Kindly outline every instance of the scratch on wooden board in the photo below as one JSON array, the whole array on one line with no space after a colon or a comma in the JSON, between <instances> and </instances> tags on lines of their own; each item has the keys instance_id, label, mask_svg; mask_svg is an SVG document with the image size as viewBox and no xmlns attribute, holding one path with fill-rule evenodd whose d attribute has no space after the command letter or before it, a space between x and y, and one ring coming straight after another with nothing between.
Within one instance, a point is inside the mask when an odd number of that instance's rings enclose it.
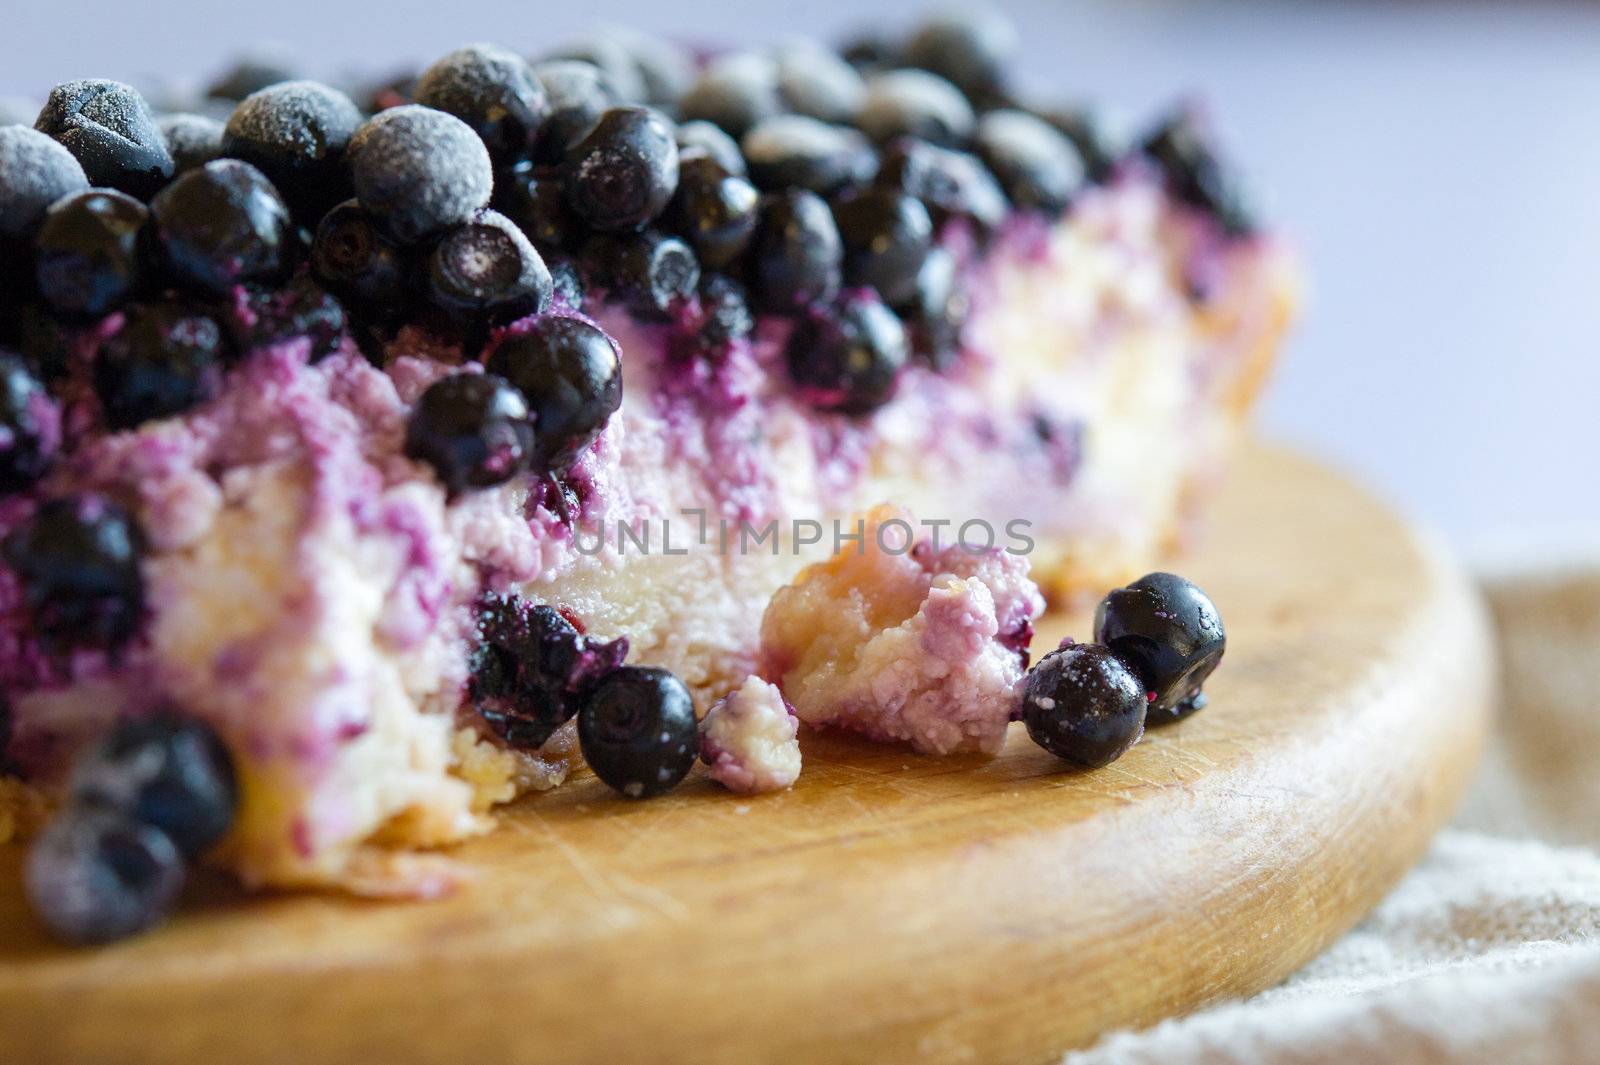
<instances>
[{"instance_id":1,"label":"scratch on wooden board","mask_svg":"<svg viewBox=\"0 0 1600 1065\"><path fill-rule=\"evenodd\" d=\"M578 848L562 838L541 816L535 812L523 822L530 828L536 827L539 833L567 862L596 895L616 899L643 909L648 909L670 920L681 922L690 918L690 908L666 892L615 873L607 875L586 858Z\"/></svg>"}]
</instances>

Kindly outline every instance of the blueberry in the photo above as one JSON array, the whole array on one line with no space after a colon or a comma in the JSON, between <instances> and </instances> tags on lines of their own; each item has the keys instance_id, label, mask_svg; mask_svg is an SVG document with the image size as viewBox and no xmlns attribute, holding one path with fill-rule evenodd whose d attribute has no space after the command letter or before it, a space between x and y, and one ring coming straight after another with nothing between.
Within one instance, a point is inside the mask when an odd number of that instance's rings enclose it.
<instances>
[{"instance_id":1,"label":"blueberry","mask_svg":"<svg viewBox=\"0 0 1600 1065\"><path fill-rule=\"evenodd\" d=\"M550 172L537 169L528 164L522 164L503 175L497 183L494 201L496 209L516 224L541 252L555 251L572 244L581 224L567 205L559 177Z\"/></svg>"},{"instance_id":2,"label":"blueberry","mask_svg":"<svg viewBox=\"0 0 1600 1065\"><path fill-rule=\"evenodd\" d=\"M601 330L581 319L547 314L502 338L487 359L485 369L506 379L522 393L532 415L535 434L534 468L560 473L570 466L574 458L597 437L621 404L623 384L619 354L612 340Z\"/></svg>"},{"instance_id":3,"label":"blueberry","mask_svg":"<svg viewBox=\"0 0 1600 1065\"><path fill-rule=\"evenodd\" d=\"M1102 112L1081 108L1057 108L1042 116L1073 143L1091 179L1098 181L1106 181L1127 148L1125 133Z\"/></svg>"},{"instance_id":4,"label":"blueberry","mask_svg":"<svg viewBox=\"0 0 1600 1065\"><path fill-rule=\"evenodd\" d=\"M343 306L329 291L307 274L298 274L286 284L279 286L247 286L243 295L243 313L230 316L226 319L232 343L240 353L248 353L267 346L300 339L308 341L308 360L316 362L340 350L349 323Z\"/></svg>"},{"instance_id":5,"label":"blueberry","mask_svg":"<svg viewBox=\"0 0 1600 1065\"><path fill-rule=\"evenodd\" d=\"M798 115L782 115L764 120L753 127L743 136L741 146L753 182L763 190L774 191L789 187L800 187L826 196L846 186L869 182L877 170L877 158L870 142L858 131Z\"/></svg>"},{"instance_id":6,"label":"blueberry","mask_svg":"<svg viewBox=\"0 0 1600 1065\"><path fill-rule=\"evenodd\" d=\"M857 71L870 72L898 62L900 51L898 44L886 34L877 30L867 30L853 35L841 43L838 49L839 56Z\"/></svg>"},{"instance_id":7,"label":"blueberry","mask_svg":"<svg viewBox=\"0 0 1600 1065\"><path fill-rule=\"evenodd\" d=\"M831 123L845 123L854 119L865 96L865 83L860 73L840 56L812 42L798 40L781 47L777 53L778 84L780 93L792 112Z\"/></svg>"},{"instance_id":8,"label":"blueberry","mask_svg":"<svg viewBox=\"0 0 1600 1065\"><path fill-rule=\"evenodd\" d=\"M467 124L449 114L417 105L405 105L381 112L359 128L351 140L347 155L355 192L362 205L384 221L394 236L403 242L414 242L463 221L488 204L493 184L492 162L482 141Z\"/></svg>"},{"instance_id":9,"label":"blueberry","mask_svg":"<svg viewBox=\"0 0 1600 1065\"><path fill-rule=\"evenodd\" d=\"M82 80L58 84L51 92L34 128L58 140L77 157L91 185L115 188L145 200L172 177L175 165L148 105L136 89L121 83L103 80Z\"/></svg>"},{"instance_id":10,"label":"blueberry","mask_svg":"<svg viewBox=\"0 0 1600 1065\"><path fill-rule=\"evenodd\" d=\"M1173 113L1145 138L1142 151L1160 166L1171 194L1181 201L1213 216L1226 234L1240 238L1255 232L1256 225L1245 196L1235 176L1213 151L1201 116L1192 109L1184 108Z\"/></svg>"},{"instance_id":11,"label":"blueberry","mask_svg":"<svg viewBox=\"0 0 1600 1065\"><path fill-rule=\"evenodd\" d=\"M681 163L698 156L709 156L730 176L745 177L748 173L747 166L737 142L719 127L702 119L682 122L677 127L676 133Z\"/></svg>"},{"instance_id":12,"label":"blueberry","mask_svg":"<svg viewBox=\"0 0 1600 1065\"><path fill-rule=\"evenodd\" d=\"M667 670L652 667L622 666L601 681L578 712L578 729L581 749L590 768L607 785L631 799L655 797L672 789L687 775L698 755L698 732L693 700L685 684Z\"/></svg>"},{"instance_id":13,"label":"blueberry","mask_svg":"<svg viewBox=\"0 0 1600 1065\"><path fill-rule=\"evenodd\" d=\"M419 76L414 93L415 102L455 115L473 129L485 143L492 159L499 165L508 165L529 155L548 109L544 88L521 56L493 45L479 44L454 50L433 64Z\"/></svg>"},{"instance_id":14,"label":"blueberry","mask_svg":"<svg viewBox=\"0 0 1600 1065\"><path fill-rule=\"evenodd\" d=\"M0 547L0 553L22 583L34 630L49 643L68 646L119 646L136 630L143 607L143 582L140 569L142 538L131 517L115 504L100 496L69 496L43 502L29 521L12 531Z\"/></svg>"},{"instance_id":15,"label":"blueberry","mask_svg":"<svg viewBox=\"0 0 1600 1065\"><path fill-rule=\"evenodd\" d=\"M71 798L82 805L99 807L162 831L186 858L194 859L217 843L231 827L239 800L232 761L217 735L205 724L166 713L157 716L124 722L75 766L70 783Z\"/></svg>"},{"instance_id":16,"label":"blueberry","mask_svg":"<svg viewBox=\"0 0 1600 1065\"><path fill-rule=\"evenodd\" d=\"M1086 179L1084 165L1071 141L1045 121L1024 111L1003 109L987 113L978 124L975 138L980 155L996 176L1012 201L1019 207L1055 213L1064 209Z\"/></svg>"},{"instance_id":17,"label":"blueberry","mask_svg":"<svg viewBox=\"0 0 1600 1065\"><path fill-rule=\"evenodd\" d=\"M182 174L223 156L223 139L225 127L222 122L210 116L186 113L163 115L157 122L173 157L175 174Z\"/></svg>"},{"instance_id":18,"label":"blueberry","mask_svg":"<svg viewBox=\"0 0 1600 1065\"><path fill-rule=\"evenodd\" d=\"M945 146L962 144L972 135L976 119L971 105L956 87L943 78L923 70L907 69L881 73L870 78L857 120L858 127L880 145L903 136L912 136Z\"/></svg>"},{"instance_id":19,"label":"blueberry","mask_svg":"<svg viewBox=\"0 0 1600 1065\"><path fill-rule=\"evenodd\" d=\"M702 278L699 293L702 315L699 332L699 338L712 347L719 347L752 333L755 322L749 306L748 295L743 285L724 274L709 274Z\"/></svg>"},{"instance_id":20,"label":"blueberry","mask_svg":"<svg viewBox=\"0 0 1600 1065\"><path fill-rule=\"evenodd\" d=\"M622 104L622 98L603 71L592 63L573 59L556 59L539 63L532 69L545 88L548 102L548 113L537 135L533 156L541 164L558 164L568 150L591 130L605 112Z\"/></svg>"},{"instance_id":21,"label":"blueberry","mask_svg":"<svg viewBox=\"0 0 1600 1065\"><path fill-rule=\"evenodd\" d=\"M1147 707L1143 686L1125 664L1106 647L1095 645L1071 644L1048 654L1028 672L1024 685L1022 718L1032 740L1056 756L1083 768L1097 768L1115 761L1138 741L1145 728Z\"/></svg>"},{"instance_id":22,"label":"blueberry","mask_svg":"<svg viewBox=\"0 0 1600 1065\"><path fill-rule=\"evenodd\" d=\"M157 242L168 271L182 284L223 297L238 283L276 279L287 269L292 252L293 229L288 208L268 179L257 168L236 159L220 159L178 177L150 202Z\"/></svg>"},{"instance_id":23,"label":"blueberry","mask_svg":"<svg viewBox=\"0 0 1600 1065\"><path fill-rule=\"evenodd\" d=\"M846 296L834 306L814 308L801 317L789 339L786 354L790 375L803 397L818 409L851 414L867 413L886 403L895 393L900 372L908 357L906 333L900 321L883 303L869 293L857 291Z\"/></svg>"},{"instance_id":24,"label":"blueberry","mask_svg":"<svg viewBox=\"0 0 1600 1065\"><path fill-rule=\"evenodd\" d=\"M11 491L31 485L45 472L60 443L60 414L44 386L30 370L24 360L15 354L0 351L0 491Z\"/></svg>"},{"instance_id":25,"label":"blueberry","mask_svg":"<svg viewBox=\"0 0 1600 1065\"><path fill-rule=\"evenodd\" d=\"M653 219L667 206L680 178L678 150L671 124L655 111L630 107L608 110L590 132L567 152L562 164L562 179L568 200L578 215L597 230L613 232L638 228Z\"/></svg>"},{"instance_id":26,"label":"blueberry","mask_svg":"<svg viewBox=\"0 0 1600 1065\"><path fill-rule=\"evenodd\" d=\"M1003 222L1009 210L1006 197L998 182L979 159L968 154L943 148L912 138L903 138L893 143L885 152L877 180L880 185L898 189L920 199L928 209L935 223L941 227L951 218L969 218L981 233L991 232Z\"/></svg>"},{"instance_id":27,"label":"blueberry","mask_svg":"<svg viewBox=\"0 0 1600 1065\"><path fill-rule=\"evenodd\" d=\"M583 699L601 679L621 666L627 651L626 639L607 642L586 637L554 607L531 604L519 596L488 595L480 605L476 621L478 641L472 656L468 696L474 708L510 747L533 750L543 745L557 729L576 714Z\"/></svg>"},{"instance_id":28,"label":"blueberry","mask_svg":"<svg viewBox=\"0 0 1600 1065\"><path fill-rule=\"evenodd\" d=\"M737 139L759 121L783 112L777 63L765 56L747 53L738 53L719 57L706 66L679 104L683 119L709 121Z\"/></svg>"},{"instance_id":29,"label":"blueberry","mask_svg":"<svg viewBox=\"0 0 1600 1065\"><path fill-rule=\"evenodd\" d=\"M214 395L221 362L228 351L223 331L214 318L172 302L129 304L122 327L103 343L94 367L94 385L108 426L117 430L135 428L146 421L181 414Z\"/></svg>"},{"instance_id":30,"label":"blueberry","mask_svg":"<svg viewBox=\"0 0 1600 1065\"><path fill-rule=\"evenodd\" d=\"M911 352L936 370L947 369L959 357L962 331L970 306L969 299L960 286L956 258L948 249L936 247L930 251L917 275L914 296L896 309L903 317Z\"/></svg>"},{"instance_id":31,"label":"blueberry","mask_svg":"<svg viewBox=\"0 0 1600 1065\"><path fill-rule=\"evenodd\" d=\"M89 188L83 168L71 152L43 134L23 126L0 126L0 241L20 241L30 238L44 219L47 208L62 197Z\"/></svg>"},{"instance_id":32,"label":"blueberry","mask_svg":"<svg viewBox=\"0 0 1600 1065\"><path fill-rule=\"evenodd\" d=\"M205 93L209 98L231 101L241 101L252 94L274 85L295 80L296 74L285 64L271 56L243 56L208 85Z\"/></svg>"},{"instance_id":33,"label":"blueberry","mask_svg":"<svg viewBox=\"0 0 1600 1065\"><path fill-rule=\"evenodd\" d=\"M495 211L482 210L471 221L449 228L432 247L427 260L425 289L429 301L457 322L503 324L548 308L552 294L551 276L542 259L517 226Z\"/></svg>"},{"instance_id":34,"label":"blueberry","mask_svg":"<svg viewBox=\"0 0 1600 1065\"><path fill-rule=\"evenodd\" d=\"M613 26L602 31L602 35L615 43L631 60L641 85L643 101L658 108L675 108L693 83L696 76L696 65L693 55L685 48L670 39L643 33L621 26Z\"/></svg>"},{"instance_id":35,"label":"blueberry","mask_svg":"<svg viewBox=\"0 0 1600 1065\"><path fill-rule=\"evenodd\" d=\"M109 810L92 807L69 807L52 821L33 844L25 869L25 887L35 912L58 938L74 944L100 944L124 938L157 925L173 907L185 880L184 859L175 844L158 829Z\"/></svg>"},{"instance_id":36,"label":"blueberry","mask_svg":"<svg viewBox=\"0 0 1600 1065\"><path fill-rule=\"evenodd\" d=\"M491 374L457 373L436 381L419 398L408 422L405 449L407 456L430 465L452 496L471 488L483 488L501 484L526 469L532 444L526 403L518 391L501 378Z\"/></svg>"},{"instance_id":37,"label":"blueberry","mask_svg":"<svg viewBox=\"0 0 1600 1065\"><path fill-rule=\"evenodd\" d=\"M353 199L341 204L325 215L316 232L310 258L311 270L317 279L353 308L368 316L383 319L400 314L409 269L408 254L392 240L376 218Z\"/></svg>"},{"instance_id":38,"label":"blueberry","mask_svg":"<svg viewBox=\"0 0 1600 1065\"><path fill-rule=\"evenodd\" d=\"M1227 642L1221 616L1212 600L1192 582L1173 574L1157 572L1110 593L1100 602L1095 615L1095 638L1123 660L1138 678L1149 702L1148 723L1152 727L1178 721L1206 705L1202 685L1220 663Z\"/></svg>"},{"instance_id":39,"label":"blueberry","mask_svg":"<svg viewBox=\"0 0 1600 1065\"><path fill-rule=\"evenodd\" d=\"M701 263L712 269L722 269L735 261L749 244L756 226L759 196L754 186L742 178L730 175L707 154L688 159L681 167L678 188L665 216L668 228L685 238L693 247Z\"/></svg>"},{"instance_id":40,"label":"blueberry","mask_svg":"<svg viewBox=\"0 0 1600 1065\"><path fill-rule=\"evenodd\" d=\"M96 318L109 312L124 300L138 283L139 238L150 212L135 198L112 190L91 190L67 196L51 207L34 241L35 272L41 296L57 313L72 317Z\"/></svg>"},{"instance_id":41,"label":"blueberry","mask_svg":"<svg viewBox=\"0 0 1600 1065\"><path fill-rule=\"evenodd\" d=\"M649 92L638 63L629 49L611 34L592 34L567 45L544 57L544 61L555 60L576 60L588 63L601 71L616 94L618 105L648 103Z\"/></svg>"},{"instance_id":42,"label":"blueberry","mask_svg":"<svg viewBox=\"0 0 1600 1065\"><path fill-rule=\"evenodd\" d=\"M1010 19L994 9L978 5L964 8L949 8L928 19L916 30L908 41L902 58L906 64L938 74L975 98L1002 85L1020 47L1020 35Z\"/></svg>"},{"instance_id":43,"label":"blueberry","mask_svg":"<svg viewBox=\"0 0 1600 1065\"><path fill-rule=\"evenodd\" d=\"M815 194L804 190L788 190L765 197L751 253L751 272L755 294L763 308L778 312L794 312L812 303L831 299L840 288L843 252L840 234L828 204Z\"/></svg>"},{"instance_id":44,"label":"blueberry","mask_svg":"<svg viewBox=\"0 0 1600 1065\"><path fill-rule=\"evenodd\" d=\"M344 164L350 139L363 120L361 112L345 93L313 81L288 81L258 91L243 99L227 122L223 139L223 154L249 162L267 176L300 218L313 225L327 209L351 195Z\"/></svg>"},{"instance_id":45,"label":"blueberry","mask_svg":"<svg viewBox=\"0 0 1600 1065\"><path fill-rule=\"evenodd\" d=\"M933 229L930 214L918 199L890 188L872 187L849 191L834 203L833 211L844 246L843 279L846 287L865 286L876 288L886 303L901 304L915 298L918 275L932 245Z\"/></svg>"}]
</instances>

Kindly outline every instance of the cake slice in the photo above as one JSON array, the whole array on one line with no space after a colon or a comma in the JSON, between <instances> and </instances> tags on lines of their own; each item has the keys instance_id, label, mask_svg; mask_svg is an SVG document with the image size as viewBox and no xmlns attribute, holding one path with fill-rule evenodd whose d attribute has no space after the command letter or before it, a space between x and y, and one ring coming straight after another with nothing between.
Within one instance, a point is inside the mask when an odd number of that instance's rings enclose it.
<instances>
[{"instance_id":1,"label":"cake slice","mask_svg":"<svg viewBox=\"0 0 1600 1065\"><path fill-rule=\"evenodd\" d=\"M615 742L599 775L649 795L681 779L701 746L691 714L734 692L710 760L735 787L793 780L787 746L779 770L749 766L741 713L785 745L784 696L814 725L804 678L760 646L769 602L804 569L878 538L890 513L940 553L900 575L914 594L896 621L967 640L942 614L988 610L1004 649L918 675L924 710L972 725L958 738L910 725L875 731L926 750L998 749L1026 656L1026 626L1047 596L1096 592L1139 573L1178 544L1224 462L1292 313L1296 274L1282 244L1247 215L1193 111L1174 111L1137 145L1110 143L1082 113L1032 111L1007 88L999 37L969 18L933 19L891 54L836 54L816 45L704 57L612 39L536 62L487 44L460 49L368 103L312 81L256 85L222 122L155 114L132 88L109 81L58 85L34 128L0 128L0 237L11 254L0 305L4 325L0 607L1 765L69 812L42 849L45 887L118 827L84 813L84 779L113 778L117 794L210 781L229 827L205 853L252 885L333 885L368 894L428 895L451 887L452 868L426 851L490 829L494 806L562 782L584 746ZM873 687L873 668L919 668L909 634L900 645L806 646ZM162 845L134 833L121 841L158 867ZM827 588L848 600L855 567L842 562ZM661 740L626 748L642 720ZM830 624L815 598L801 627ZM195 726L217 743L181 748ZM939 688L951 667L972 683Z\"/></svg>"}]
</instances>

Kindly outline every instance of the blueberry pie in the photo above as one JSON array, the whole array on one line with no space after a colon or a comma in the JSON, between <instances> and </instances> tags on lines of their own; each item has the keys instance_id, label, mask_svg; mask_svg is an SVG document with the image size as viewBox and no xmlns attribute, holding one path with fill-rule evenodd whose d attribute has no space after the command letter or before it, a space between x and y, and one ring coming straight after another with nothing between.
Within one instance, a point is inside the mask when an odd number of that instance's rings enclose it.
<instances>
[{"instance_id":1,"label":"blueberry pie","mask_svg":"<svg viewBox=\"0 0 1600 1065\"><path fill-rule=\"evenodd\" d=\"M800 726L846 728L929 752L994 751L1015 719L1068 759L1094 765L1137 739L1148 703L1169 719L1189 713L1220 650L1220 627L1167 635L1139 594L1206 610L1174 577L1127 589L1102 619L1106 650L1058 652L1048 670L1027 674L1028 636L1045 600L1101 591L1139 575L1178 541L1224 461L1294 309L1294 261L1252 214L1196 111L1175 110L1139 139L1119 140L1090 111L1035 106L1010 86L1015 31L987 17L932 19L901 39L701 54L615 32L534 56L478 44L374 89L337 88L257 65L242 67L187 104L153 106L127 84L85 79L53 88L32 126L0 126L0 766L7 827L45 798L56 811L29 859L29 886L44 917L66 938L100 941L143 929L170 906L187 862L208 860L253 885L331 885L370 895L426 896L452 887L452 866L429 850L488 830L495 806L558 783L583 761L622 794L646 799L697 771L746 793L794 782ZM1094 700L1068 721L1057 692L1075 675L1093 679Z\"/></svg>"}]
</instances>

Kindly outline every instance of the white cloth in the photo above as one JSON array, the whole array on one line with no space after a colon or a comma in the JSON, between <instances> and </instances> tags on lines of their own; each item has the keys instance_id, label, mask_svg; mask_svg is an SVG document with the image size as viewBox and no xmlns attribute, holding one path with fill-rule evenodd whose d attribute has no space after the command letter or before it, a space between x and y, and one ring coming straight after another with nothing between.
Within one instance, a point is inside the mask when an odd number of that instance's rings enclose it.
<instances>
[{"instance_id":1,"label":"white cloth","mask_svg":"<svg viewBox=\"0 0 1600 1065\"><path fill-rule=\"evenodd\" d=\"M1600 570L1496 577L1486 583L1500 633L1504 678L1501 717L1480 777L1454 826L1441 835L1424 860L1362 925L1285 983L1250 999L1224 1004L1138 1032L1118 1032L1066 1058L1066 1065L1223 1065L1316 1065L1357 1062L1589 1065L1600 1060L1600 710L1600 574Z\"/></svg>"}]
</instances>

